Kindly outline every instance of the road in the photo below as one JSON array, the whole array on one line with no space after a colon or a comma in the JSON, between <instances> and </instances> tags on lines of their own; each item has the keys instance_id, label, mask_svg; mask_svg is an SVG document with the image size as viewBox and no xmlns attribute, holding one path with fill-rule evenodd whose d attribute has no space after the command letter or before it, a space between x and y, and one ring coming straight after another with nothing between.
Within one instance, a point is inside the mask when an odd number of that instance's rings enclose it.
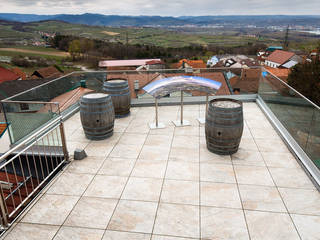
<instances>
[{"instance_id":1,"label":"road","mask_svg":"<svg viewBox=\"0 0 320 240\"><path fill-rule=\"evenodd\" d=\"M49 52L42 51L30 50L26 49L12 48L0 48L0 51L18 52L25 53L37 54L42 55L53 56L64 57L68 57L69 55L69 53L67 52L57 52L47 51Z\"/></svg>"}]
</instances>

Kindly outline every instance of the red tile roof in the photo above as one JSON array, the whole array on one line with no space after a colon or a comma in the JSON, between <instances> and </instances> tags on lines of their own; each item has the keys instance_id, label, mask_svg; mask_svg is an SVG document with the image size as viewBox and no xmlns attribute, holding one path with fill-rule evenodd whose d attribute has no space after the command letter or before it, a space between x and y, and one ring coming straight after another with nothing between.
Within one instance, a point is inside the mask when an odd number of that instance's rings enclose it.
<instances>
[{"instance_id":1,"label":"red tile roof","mask_svg":"<svg viewBox=\"0 0 320 240\"><path fill-rule=\"evenodd\" d=\"M8 81L18 80L21 77L19 76L13 72L5 68L1 67L0 68L0 83Z\"/></svg>"},{"instance_id":2,"label":"red tile roof","mask_svg":"<svg viewBox=\"0 0 320 240\"><path fill-rule=\"evenodd\" d=\"M178 62L179 63L173 64L173 68L177 68L177 69L182 67L183 66L183 62L190 66L190 67L195 68L206 68L206 62L205 64L203 60L193 60L183 59Z\"/></svg>"},{"instance_id":3,"label":"red tile roof","mask_svg":"<svg viewBox=\"0 0 320 240\"><path fill-rule=\"evenodd\" d=\"M233 90L238 90L242 93L257 93L258 91L259 83L261 76L261 69L242 69L242 71L241 78L237 77L234 77L229 80L230 83Z\"/></svg>"},{"instance_id":4,"label":"red tile roof","mask_svg":"<svg viewBox=\"0 0 320 240\"><path fill-rule=\"evenodd\" d=\"M285 81L287 81L288 75L289 75L291 71L290 69L282 68L274 68L265 66L265 69L274 75L281 79Z\"/></svg>"},{"instance_id":5,"label":"red tile roof","mask_svg":"<svg viewBox=\"0 0 320 240\"><path fill-rule=\"evenodd\" d=\"M25 72L24 72L19 68L14 68L10 70L16 74L16 75L20 76L21 80L26 80L27 76Z\"/></svg>"},{"instance_id":6,"label":"red tile roof","mask_svg":"<svg viewBox=\"0 0 320 240\"><path fill-rule=\"evenodd\" d=\"M33 79L34 77L39 78L54 78L62 76L62 74L56 67L52 66L44 68L42 68L35 71L32 75Z\"/></svg>"},{"instance_id":7,"label":"red tile roof","mask_svg":"<svg viewBox=\"0 0 320 240\"><path fill-rule=\"evenodd\" d=\"M281 65L283 64L292 58L295 54L296 53L280 50L276 50L265 59L268 61L269 61L277 63Z\"/></svg>"}]
</instances>

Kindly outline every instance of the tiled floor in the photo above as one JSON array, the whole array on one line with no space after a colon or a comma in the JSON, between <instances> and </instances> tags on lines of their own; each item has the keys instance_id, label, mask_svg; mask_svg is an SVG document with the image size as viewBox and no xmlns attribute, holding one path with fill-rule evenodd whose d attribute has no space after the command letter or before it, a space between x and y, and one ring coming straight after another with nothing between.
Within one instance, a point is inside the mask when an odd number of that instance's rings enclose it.
<instances>
[{"instance_id":1,"label":"tiled floor","mask_svg":"<svg viewBox=\"0 0 320 240\"><path fill-rule=\"evenodd\" d=\"M115 240L150 239L154 240L213 239L260 239L320 239L320 195L263 114L255 103L244 103L245 128L239 151L231 156L218 156L206 150L204 126L198 124L196 118L204 115L205 105L193 105L185 106L184 116L193 124L189 127L175 128L171 121L179 118L179 108L175 106L169 107L160 107L160 121L166 123L166 129L149 130L148 123L154 121L154 107L133 108L129 117L116 120L114 134L111 138L100 141L89 141L84 137L78 113L64 124L71 154L75 148L85 148L88 155L86 159L72 162L39 199L9 232L5 239L60 240L64 239Z\"/></svg>"}]
</instances>

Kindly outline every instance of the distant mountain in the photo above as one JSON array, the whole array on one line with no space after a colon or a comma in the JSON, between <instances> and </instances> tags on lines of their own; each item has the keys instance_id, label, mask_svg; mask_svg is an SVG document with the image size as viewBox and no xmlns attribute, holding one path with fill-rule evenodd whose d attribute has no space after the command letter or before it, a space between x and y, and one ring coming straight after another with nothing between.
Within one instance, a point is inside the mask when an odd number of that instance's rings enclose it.
<instances>
[{"instance_id":1,"label":"distant mountain","mask_svg":"<svg viewBox=\"0 0 320 240\"><path fill-rule=\"evenodd\" d=\"M14 14L0 13L0 19L12 21L25 22L30 22L48 20L58 20L76 24L81 24L101 26L113 26L117 27L122 26L163 26L180 25L184 25L188 22L172 17L150 16L126 16L112 15L90 14L72 15L68 14L52 15L45 15L23 14Z\"/></svg>"},{"instance_id":2,"label":"distant mountain","mask_svg":"<svg viewBox=\"0 0 320 240\"><path fill-rule=\"evenodd\" d=\"M306 16L268 15L246 16L190 16L172 17L150 16L125 16L113 15L91 14L87 13L85 14L73 15L69 14L49 15L21 14L9 13L0 13L0 19L19 22L30 22L48 20L58 20L76 24L81 24L103 26L111 26L115 27L124 26L154 26L152 27L158 26L162 27L175 26L189 25L191 24L200 26L211 25L220 25L243 26L254 25L259 27L270 26L277 26L296 25L318 27L320 26L320 16Z\"/></svg>"}]
</instances>

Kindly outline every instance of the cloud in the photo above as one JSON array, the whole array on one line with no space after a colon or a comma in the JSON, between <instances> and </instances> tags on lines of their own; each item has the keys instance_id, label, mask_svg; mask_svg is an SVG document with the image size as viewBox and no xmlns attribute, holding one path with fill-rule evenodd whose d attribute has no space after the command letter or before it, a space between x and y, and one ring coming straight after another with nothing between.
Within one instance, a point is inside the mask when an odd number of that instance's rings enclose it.
<instances>
[{"instance_id":1,"label":"cloud","mask_svg":"<svg viewBox=\"0 0 320 240\"><path fill-rule=\"evenodd\" d=\"M221 0L178 0L174 1L170 0L153 1L147 0L121 0L117 1L111 0L0 0L1 12L16 12L21 13L44 14L73 13L72 14L89 12L92 13L111 14L126 15L156 15L171 16L194 15L239 15L262 14L319 14L320 4L320 0L310 0L306 1L296 0L227 0L229 1Z\"/></svg>"}]
</instances>

